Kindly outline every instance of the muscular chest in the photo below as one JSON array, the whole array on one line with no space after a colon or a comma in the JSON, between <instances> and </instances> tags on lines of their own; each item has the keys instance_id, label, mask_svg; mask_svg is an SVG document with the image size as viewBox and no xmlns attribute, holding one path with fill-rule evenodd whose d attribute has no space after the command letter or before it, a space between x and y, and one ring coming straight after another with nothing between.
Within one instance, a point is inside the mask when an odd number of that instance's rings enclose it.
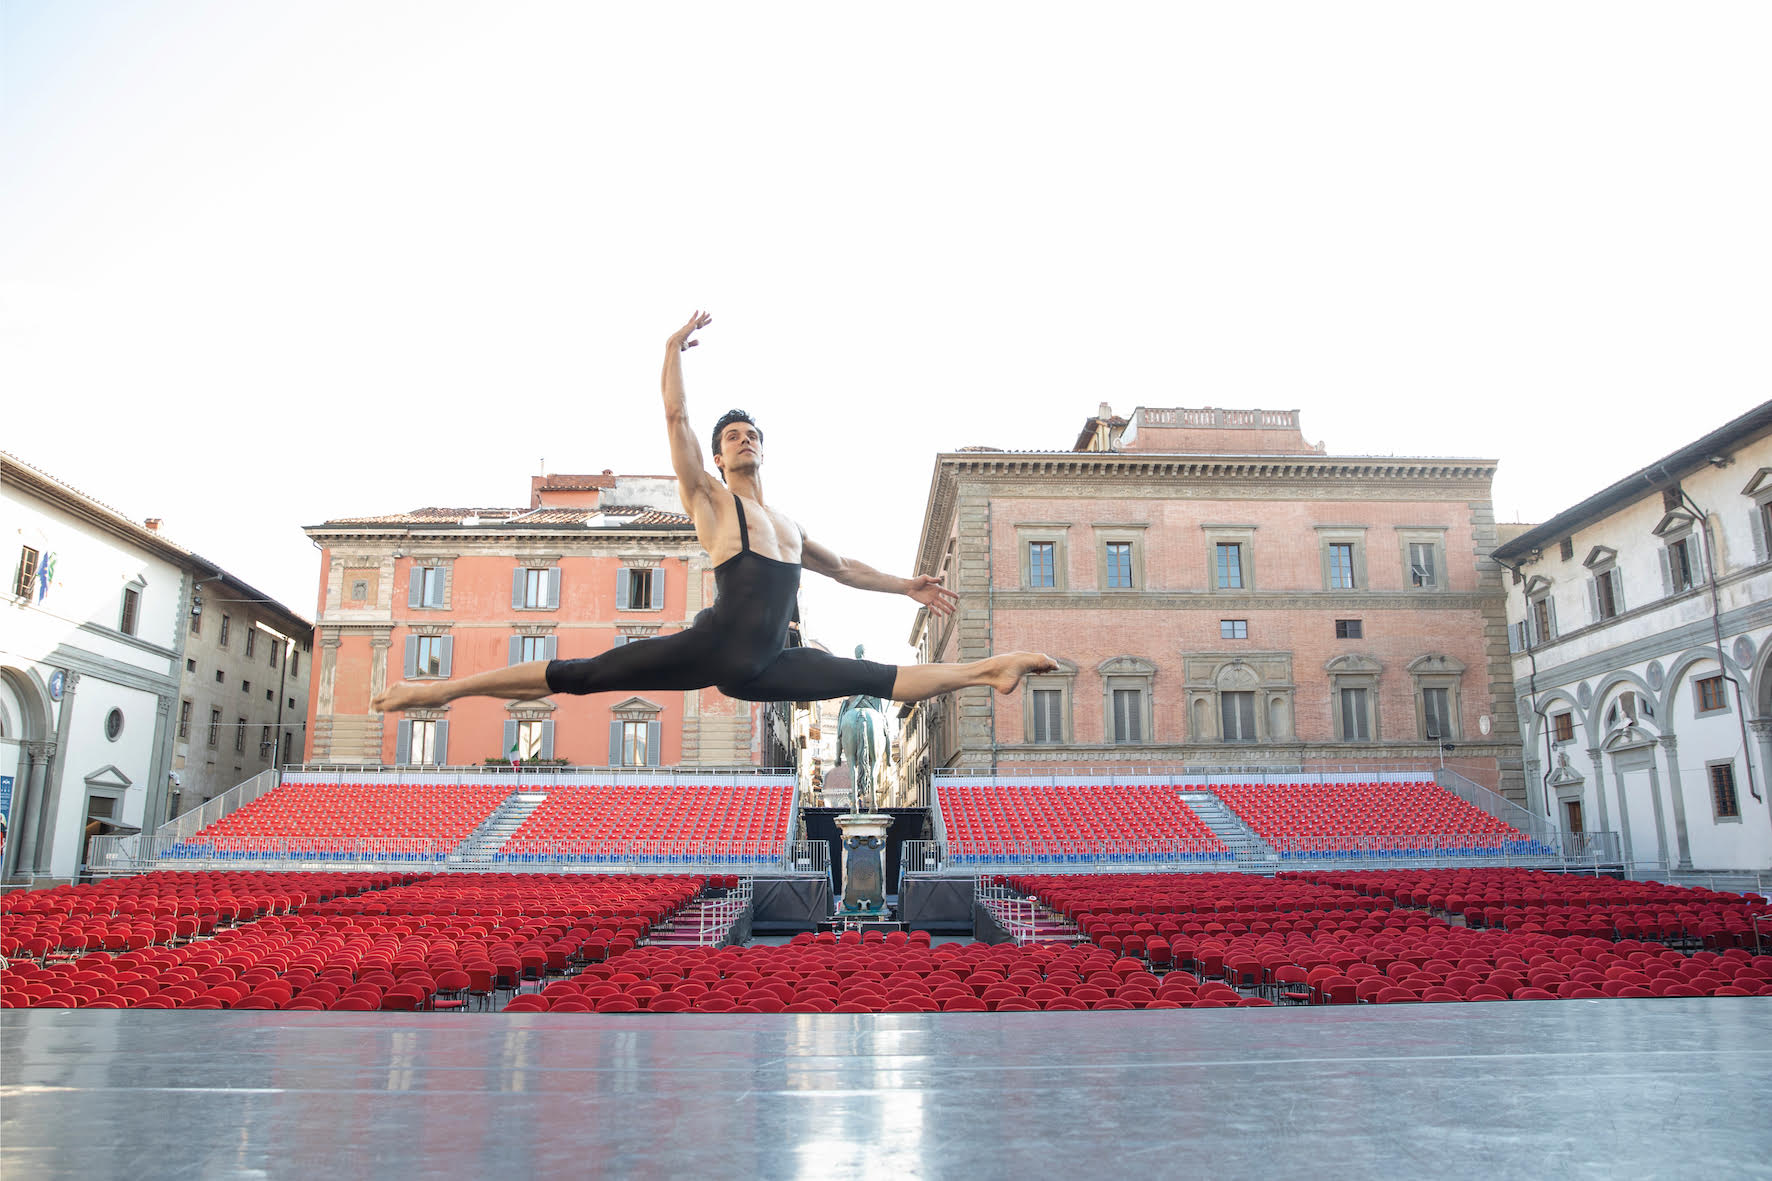
<instances>
[{"instance_id":1,"label":"muscular chest","mask_svg":"<svg viewBox=\"0 0 1772 1181\"><path fill-rule=\"evenodd\" d=\"M791 563L802 561L800 530L790 518L768 507L747 499L743 502L743 518L751 551L765 557ZM719 545L710 549L710 555L717 563L741 550L741 532L736 501L721 522Z\"/></svg>"}]
</instances>

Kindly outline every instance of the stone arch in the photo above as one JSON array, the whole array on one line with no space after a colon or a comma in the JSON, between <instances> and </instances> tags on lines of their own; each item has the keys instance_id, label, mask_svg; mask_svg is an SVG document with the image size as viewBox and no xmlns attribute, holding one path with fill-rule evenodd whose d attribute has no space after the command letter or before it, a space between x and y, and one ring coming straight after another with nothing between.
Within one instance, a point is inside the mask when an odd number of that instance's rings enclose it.
<instances>
[{"instance_id":1,"label":"stone arch","mask_svg":"<svg viewBox=\"0 0 1772 1181\"><path fill-rule=\"evenodd\" d=\"M1592 699L1593 704L1585 715L1586 727L1588 735L1604 735L1604 709L1612 693L1619 688L1629 687L1641 693L1644 698L1654 703L1657 709L1656 728L1659 733L1672 733L1672 729L1663 724L1664 718L1661 708L1659 695L1652 690L1641 675L1628 671L1619 671L1607 674L1599 680Z\"/></svg>"},{"instance_id":2,"label":"stone arch","mask_svg":"<svg viewBox=\"0 0 1772 1181\"><path fill-rule=\"evenodd\" d=\"M5 737L19 741L46 741L51 735L50 717L52 708L47 687L33 670L22 670L10 665L0 665L0 680L4 680L24 710L22 718L8 718L9 727L16 726L18 733L7 732Z\"/></svg>"},{"instance_id":3,"label":"stone arch","mask_svg":"<svg viewBox=\"0 0 1772 1181\"><path fill-rule=\"evenodd\" d=\"M1751 697L1754 707L1754 716L1759 719L1772 719L1772 637L1760 644L1760 650L1751 682Z\"/></svg>"},{"instance_id":4,"label":"stone arch","mask_svg":"<svg viewBox=\"0 0 1772 1181\"><path fill-rule=\"evenodd\" d=\"M1696 664L1706 661L1715 662L1719 659L1715 647L1704 646L1688 649L1672 661L1664 685L1663 692L1656 704L1661 716L1670 717L1676 694L1684 678ZM1747 679L1732 657L1725 652L1722 658L1722 668L1727 674L1740 680Z\"/></svg>"},{"instance_id":5,"label":"stone arch","mask_svg":"<svg viewBox=\"0 0 1772 1181\"><path fill-rule=\"evenodd\" d=\"M1526 742L1529 753L1538 750L1543 738L1544 720L1558 703L1566 703L1571 713L1585 733L1590 733L1586 725L1585 713L1572 693L1568 689L1556 688L1543 693L1522 718L1522 722L1528 726Z\"/></svg>"}]
</instances>

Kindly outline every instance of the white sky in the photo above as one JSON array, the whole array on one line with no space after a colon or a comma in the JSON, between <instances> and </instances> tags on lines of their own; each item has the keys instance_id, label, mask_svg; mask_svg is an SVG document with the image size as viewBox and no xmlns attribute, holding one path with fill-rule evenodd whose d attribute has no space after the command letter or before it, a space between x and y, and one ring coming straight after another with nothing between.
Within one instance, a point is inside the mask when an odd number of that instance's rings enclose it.
<instances>
[{"instance_id":1,"label":"white sky","mask_svg":"<svg viewBox=\"0 0 1772 1181\"><path fill-rule=\"evenodd\" d=\"M1098 404L1300 408L1306 435L1334 452L1498 457L1497 515L1537 521L1772 396L1772 5L1589 3L703 5L0 2L0 446L136 517L163 516L167 533L311 616L319 565L300 525L419 506L523 504L534 471L669 471L656 385L664 338L699 306L716 316L686 364L690 403L704 429L728 406L750 408L767 431L766 492L838 551L908 574L936 451L972 444L1063 450ZM915 605L809 579L809 630L838 652L864 639L872 657L900 660Z\"/></svg>"}]
</instances>

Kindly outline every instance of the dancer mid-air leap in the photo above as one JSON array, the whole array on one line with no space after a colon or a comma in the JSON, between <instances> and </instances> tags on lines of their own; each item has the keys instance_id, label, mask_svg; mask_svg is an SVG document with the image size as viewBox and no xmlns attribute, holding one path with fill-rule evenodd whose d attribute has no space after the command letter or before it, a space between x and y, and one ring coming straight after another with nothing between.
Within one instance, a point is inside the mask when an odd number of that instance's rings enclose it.
<instances>
[{"instance_id":1,"label":"dancer mid-air leap","mask_svg":"<svg viewBox=\"0 0 1772 1181\"><path fill-rule=\"evenodd\" d=\"M1028 673L1056 669L1056 662L1041 653L1013 652L971 663L894 666L834 656L811 648L785 646L803 567L857 589L905 594L936 613L951 614L958 598L935 577L895 578L835 553L807 537L795 522L766 505L760 472L763 435L747 413L733 409L719 419L711 438L718 477L708 472L686 408L680 354L699 343L690 336L712 320L699 311L668 341L662 381L667 428L680 495L701 543L715 563L716 599L684 632L631 642L590 658L531 662L455 680L396 684L371 701L379 712L438 706L468 695L529 701L549 694L689 690L714 686L729 697L757 701L821 700L863 694L910 703L968 686L987 685L1009 694Z\"/></svg>"}]
</instances>

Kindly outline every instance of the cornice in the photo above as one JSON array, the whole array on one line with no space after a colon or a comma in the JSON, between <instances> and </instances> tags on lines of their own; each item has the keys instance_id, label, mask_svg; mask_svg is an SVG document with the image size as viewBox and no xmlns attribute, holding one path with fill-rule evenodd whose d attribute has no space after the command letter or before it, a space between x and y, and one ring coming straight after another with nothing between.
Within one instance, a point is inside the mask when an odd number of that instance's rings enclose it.
<instances>
[{"instance_id":1,"label":"cornice","mask_svg":"<svg viewBox=\"0 0 1772 1181\"><path fill-rule=\"evenodd\" d=\"M1237 611L1375 611L1400 610L1473 611L1504 600L1500 588L1492 592L1350 592L1260 591L1235 593L1196 591L993 591L992 604L995 610L1088 610L1093 611L1164 610Z\"/></svg>"}]
</instances>

